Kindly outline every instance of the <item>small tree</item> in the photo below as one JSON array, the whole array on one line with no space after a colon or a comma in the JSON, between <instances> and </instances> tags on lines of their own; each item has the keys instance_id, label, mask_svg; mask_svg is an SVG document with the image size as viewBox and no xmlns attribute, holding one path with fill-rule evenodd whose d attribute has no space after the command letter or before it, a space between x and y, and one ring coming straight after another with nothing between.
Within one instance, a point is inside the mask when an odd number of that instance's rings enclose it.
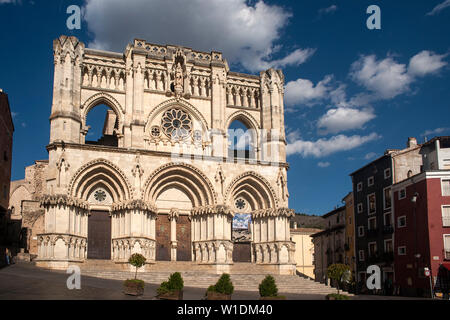
<instances>
[{"instance_id":1,"label":"small tree","mask_svg":"<svg viewBox=\"0 0 450 320\"><path fill-rule=\"evenodd\" d=\"M262 281L259 285L259 292L261 297L276 297L278 294L278 290L276 285L275 280L272 275L267 275Z\"/></svg>"},{"instance_id":2,"label":"small tree","mask_svg":"<svg viewBox=\"0 0 450 320\"><path fill-rule=\"evenodd\" d=\"M234 287L231 281L230 276L229 274L224 273L215 284L210 286L207 291L212 291L228 295L231 295L234 291Z\"/></svg>"},{"instance_id":3,"label":"small tree","mask_svg":"<svg viewBox=\"0 0 450 320\"><path fill-rule=\"evenodd\" d=\"M348 266L344 264L333 264L328 267L327 272L327 276L331 279L335 280L337 285L337 292L339 295L339 291L342 284L351 281L351 274L349 266Z\"/></svg>"},{"instance_id":4,"label":"small tree","mask_svg":"<svg viewBox=\"0 0 450 320\"><path fill-rule=\"evenodd\" d=\"M137 269L145 265L146 259L144 256L138 253L135 253L131 255L128 261L130 264L136 268L135 275L135 280L137 277Z\"/></svg>"},{"instance_id":5,"label":"small tree","mask_svg":"<svg viewBox=\"0 0 450 320\"><path fill-rule=\"evenodd\" d=\"M158 295L160 295L171 292L177 291L181 291L184 287L184 279L183 281L181 274L178 272L174 272L176 273L171 274L168 281L166 281L162 282L160 286L157 290Z\"/></svg>"}]
</instances>

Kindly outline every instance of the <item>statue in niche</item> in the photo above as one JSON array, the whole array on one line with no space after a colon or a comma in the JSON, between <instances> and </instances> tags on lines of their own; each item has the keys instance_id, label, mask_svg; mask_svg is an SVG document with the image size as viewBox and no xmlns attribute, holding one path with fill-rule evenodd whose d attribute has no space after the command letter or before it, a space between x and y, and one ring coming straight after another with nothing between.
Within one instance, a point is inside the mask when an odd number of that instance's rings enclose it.
<instances>
[{"instance_id":1,"label":"statue in niche","mask_svg":"<svg viewBox=\"0 0 450 320\"><path fill-rule=\"evenodd\" d=\"M174 87L175 93L177 97L180 96L183 92L183 69L180 63L181 62L178 62L175 69L174 76Z\"/></svg>"}]
</instances>

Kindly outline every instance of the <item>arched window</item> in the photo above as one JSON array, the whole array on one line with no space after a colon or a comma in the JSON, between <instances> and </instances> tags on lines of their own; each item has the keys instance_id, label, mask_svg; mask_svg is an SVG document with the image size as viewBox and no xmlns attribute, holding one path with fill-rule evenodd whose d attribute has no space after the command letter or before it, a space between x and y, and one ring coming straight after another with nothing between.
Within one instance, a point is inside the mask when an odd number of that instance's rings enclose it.
<instances>
[{"instance_id":1,"label":"arched window","mask_svg":"<svg viewBox=\"0 0 450 320\"><path fill-rule=\"evenodd\" d=\"M255 132L247 126L240 120L234 120L230 125L228 129L228 156L236 158L244 158L255 159L256 155L255 150Z\"/></svg>"},{"instance_id":2,"label":"arched window","mask_svg":"<svg viewBox=\"0 0 450 320\"><path fill-rule=\"evenodd\" d=\"M115 147L119 146L118 145L117 133L118 127L118 123L119 119L115 112L109 107L103 104L99 104L91 109L87 115L86 120L86 125L89 126L89 129L86 136L85 144L100 145Z\"/></svg>"},{"instance_id":3,"label":"arched window","mask_svg":"<svg viewBox=\"0 0 450 320\"><path fill-rule=\"evenodd\" d=\"M413 174L413 173L410 169L407 174L407 177L410 178Z\"/></svg>"}]
</instances>

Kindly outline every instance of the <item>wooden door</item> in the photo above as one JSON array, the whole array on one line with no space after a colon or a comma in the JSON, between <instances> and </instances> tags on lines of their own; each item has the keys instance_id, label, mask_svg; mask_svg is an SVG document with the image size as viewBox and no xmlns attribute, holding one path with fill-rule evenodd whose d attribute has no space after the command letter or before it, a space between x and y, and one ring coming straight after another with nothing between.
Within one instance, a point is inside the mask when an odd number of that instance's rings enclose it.
<instances>
[{"instance_id":1,"label":"wooden door","mask_svg":"<svg viewBox=\"0 0 450 320\"><path fill-rule=\"evenodd\" d=\"M88 242L87 259L100 259L111 260L111 218L108 211L102 211L92 210L88 219Z\"/></svg>"}]
</instances>

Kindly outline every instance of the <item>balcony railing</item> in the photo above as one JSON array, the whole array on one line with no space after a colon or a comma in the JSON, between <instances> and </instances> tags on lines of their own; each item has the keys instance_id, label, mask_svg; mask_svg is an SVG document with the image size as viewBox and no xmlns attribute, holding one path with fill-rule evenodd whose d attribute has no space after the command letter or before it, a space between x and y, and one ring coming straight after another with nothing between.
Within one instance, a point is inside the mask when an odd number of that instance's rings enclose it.
<instances>
[{"instance_id":1,"label":"balcony railing","mask_svg":"<svg viewBox=\"0 0 450 320\"><path fill-rule=\"evenodd\" d=\"M383 234L391 234L395 231L394 230L392 225L387 225L389 226L384 226L383 230Z\"/></svg>"}]
</instances>

